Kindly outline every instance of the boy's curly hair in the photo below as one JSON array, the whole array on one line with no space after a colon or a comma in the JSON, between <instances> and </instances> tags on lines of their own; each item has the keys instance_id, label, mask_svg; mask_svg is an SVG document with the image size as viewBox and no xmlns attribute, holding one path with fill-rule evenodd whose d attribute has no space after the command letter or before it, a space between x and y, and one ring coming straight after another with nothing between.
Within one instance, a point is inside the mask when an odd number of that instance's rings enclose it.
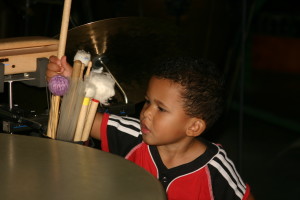
<instances>
[{"instance_id":1,"label":"boy's curly hair","mask_svg":"<svg viewBox=\"0 0 300 200\"><path fill-rule=\"evenodd\" d=\"M214 124L221 114L223 109L223 81L218 69L216 68L214 64L210 62L203 59L199 59L194 57L179 57L170 59L169 58L158 64L153 73L154 77L165 79L169 79L176 83L178 83L184 88L182 93L182 97L186 114L192 117L196 117L200 118L206 122L206 127L209 128Z\"/></svg>"}]
</instances>

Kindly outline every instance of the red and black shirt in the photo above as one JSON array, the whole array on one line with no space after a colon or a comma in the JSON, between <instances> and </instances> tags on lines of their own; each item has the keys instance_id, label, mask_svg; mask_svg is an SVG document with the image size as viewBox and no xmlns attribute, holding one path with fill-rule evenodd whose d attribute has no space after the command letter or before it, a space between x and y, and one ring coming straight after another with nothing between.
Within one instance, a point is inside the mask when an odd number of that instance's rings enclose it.
<instances>
[{"instance_id":1,"label":"red and black shirt","mask_svg":"<svg viewBox=\"0 0 300 200\"><path fill-rule=\"evenodd\" d=\"M236 170L234 165L231 160L227 157L226 153L222 147L204 140L207 146L206 151L200 156L193 161L173 168L168 169L163 163L156 147L145 144L142 140L142 135L140 128L139 120L134 118L104 114L101 127L101 144L102 150L122 156L142 167L159 179L165 189L169 200L194 200L198 199L205 200L224 200L247 199L250 192L249 186L244 183Z\"/></svg>"}]
</instances>

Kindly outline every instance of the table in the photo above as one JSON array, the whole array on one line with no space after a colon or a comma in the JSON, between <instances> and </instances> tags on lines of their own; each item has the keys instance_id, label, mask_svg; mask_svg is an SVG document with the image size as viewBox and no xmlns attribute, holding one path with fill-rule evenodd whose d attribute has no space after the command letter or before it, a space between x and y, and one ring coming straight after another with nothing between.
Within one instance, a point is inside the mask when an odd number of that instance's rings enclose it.
<instances>
[{"instance_id":1,"label":"table","mask_svg":"<svg viewBox=\"0 0 300 200\"><path fill-rule=\"evenodd\" d=\"M166 200L165 192L158 180L142 168L127 160L118 156L89 147L78 144L38 137L19 135L4 134L0 133L0 179L1 183L0 190L0 199L27 199L36 200L58 199L73 200L79 199L124 200L149 200Z\"/></svg>"}]
</instances>

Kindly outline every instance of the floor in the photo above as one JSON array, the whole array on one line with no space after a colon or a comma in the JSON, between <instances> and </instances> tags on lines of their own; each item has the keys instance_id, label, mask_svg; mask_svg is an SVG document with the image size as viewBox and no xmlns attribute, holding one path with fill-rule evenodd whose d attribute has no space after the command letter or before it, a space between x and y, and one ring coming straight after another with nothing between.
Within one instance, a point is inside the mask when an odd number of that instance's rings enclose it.
<instances>
[{"instance_id":1,"label":"floor","mask_svg":"<svg viewBox=\"0 0 300 200\"><path fill-rule=\"evenodd\" d=\"M223 145L227 151L230 158L234 161L244 180L249 184L256 199L291 200L299 198L300 194L300 171L300 107L299 105L300 99L297 95L300 91L300 74L291 74L267 72L258 71L252 74L251 78L246 80L244 94L243 114L241 114L239 104L239 90L236 91L230 107L218 124L218 126L210 131L205 137ZM28 106L39 106L35 109L42 109L46 106L44 89L35 89L25 86L25 90L29 91L25 101L24 96L20 94L21 86L17 86L14 91L15 95L15 100L22 108ZM37 103L32 102L32 98L27 98L33 95L40 101Z\"/></svg>"}]
</instances>

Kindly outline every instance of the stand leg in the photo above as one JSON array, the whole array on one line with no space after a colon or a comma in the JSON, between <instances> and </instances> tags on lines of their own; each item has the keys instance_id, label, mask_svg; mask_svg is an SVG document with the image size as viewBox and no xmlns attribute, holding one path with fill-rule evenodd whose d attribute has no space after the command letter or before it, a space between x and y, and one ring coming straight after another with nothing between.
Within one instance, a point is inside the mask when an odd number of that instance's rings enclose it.
<instances>
[{"instance_id":1,"label":"stand leg","mask_svg":"<svg viewBox=\"0 0 300 200\"><path fill-rule=\"evenodd\" d=\"M13 97L12 89L12 85L13 81L8 81L9 85L9 109L12 110L13 106L13 100L12 95Z\"/></svg>"}]
</instances>

